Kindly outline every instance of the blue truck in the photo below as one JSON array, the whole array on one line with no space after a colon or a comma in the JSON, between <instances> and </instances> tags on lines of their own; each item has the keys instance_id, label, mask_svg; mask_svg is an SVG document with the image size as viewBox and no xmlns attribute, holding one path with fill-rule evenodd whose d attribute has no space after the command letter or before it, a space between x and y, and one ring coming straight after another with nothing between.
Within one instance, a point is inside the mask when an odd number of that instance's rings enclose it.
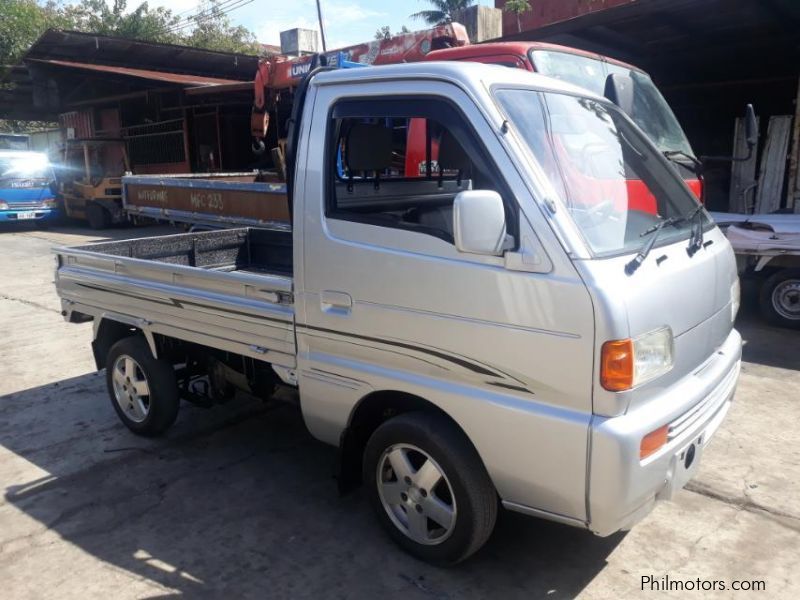
<instances>
[{"instance_id":1,"label":"blue truck","mask_svg":"<svg viewBox=\"0 0 800 600\"><path fill-rule=\"evenodd\" d=\"M0 223L15 223L23 221L30 221L43 226L58 216L57 202L51 188L54 178L52 169L46 154L28 151L0 150Z\"/></svg>"}]
</instances>

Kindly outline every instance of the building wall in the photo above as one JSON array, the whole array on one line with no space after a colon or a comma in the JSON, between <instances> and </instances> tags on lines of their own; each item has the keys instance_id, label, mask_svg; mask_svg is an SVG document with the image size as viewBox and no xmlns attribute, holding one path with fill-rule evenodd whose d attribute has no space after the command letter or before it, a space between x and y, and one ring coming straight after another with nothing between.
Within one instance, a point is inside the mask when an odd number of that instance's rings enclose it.
<instances>
[{"instance_id":1,"label":"building wall","mask_svg":"<svg viewBox=\"0 0 800 600\"><path fill-rule=\"evenodd\" d=\"M530 0L531 10L520 15L518 29L517 15L503 10L503 35L511 35L519 32L537 28L591 13L603 10L637 2L642 0ZM495 0L495 7L501 9L505 8L506 0Z\"/></svg>"}]
</instances>

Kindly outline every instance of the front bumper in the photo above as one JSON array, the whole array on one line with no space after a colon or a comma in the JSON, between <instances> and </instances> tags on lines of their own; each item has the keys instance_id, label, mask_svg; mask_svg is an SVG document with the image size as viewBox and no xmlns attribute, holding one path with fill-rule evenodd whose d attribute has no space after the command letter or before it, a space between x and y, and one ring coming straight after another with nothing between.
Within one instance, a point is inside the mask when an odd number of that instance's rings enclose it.
<instances>
[{"instance_id":1,"label":"front bumper","mask_svg":"<svg viewBox=\"0 0 800 600\"><path fill-rule=\"evenodd\" d=\"M590 481L588 499L589 529L601 536L608 535L622 529L627 529L648 514L658 500L668 499L686 484L696 472L704 449L724 419L733 399L741 364L741 335L733 329L725 342L705 365L666 390L657 402L663 406L687 406L683 412L666 420L662 412L647 405L622 416L598 420L592 425L591 440ZM667 443L654 454L640 461L639 450L642 437L667 423L670 427Z\"/></svg>"},{"instance_id":2,"label":"front bumper","mask_svg":"<svg viewBox=\"0 0 800 600\"><path fill-rule=\"evenodd\" d=\"M55 208L28 208L26 209L16 209L0 210L0 222L8 222L15 223L32 222L57 218L58 210Z\"/></svg>"}]
</instances>

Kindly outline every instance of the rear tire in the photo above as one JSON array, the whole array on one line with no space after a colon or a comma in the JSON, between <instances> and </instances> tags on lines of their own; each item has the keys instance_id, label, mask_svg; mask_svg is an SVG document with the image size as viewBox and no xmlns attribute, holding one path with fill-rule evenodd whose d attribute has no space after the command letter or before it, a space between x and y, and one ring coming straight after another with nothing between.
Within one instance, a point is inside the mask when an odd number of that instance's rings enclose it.
<instances>
[{"instance_id":1,"label":"rear tire","mask_svg":"<svg viewBox=\"0 0 800 600\"><path fill-rule=\"evenodd\" d=\"M759 306L764 318L774 325L787 328L800 329L800 269L794 268L787 268L779 271L770 276L762 283L759 294Z\"/></svg>"},{"instance_id":2,"label":"rear tire","mask_svg":"<svg viewBox=\"0 0 800 600\"><path fill-rule=\"evenodd\" d=\"M379 522L398 545L421 560L440 565L452 565L464 560L483 546L493 531L497 516L497 494L479 455L463 433L443 415L421 412L410 412L392 418L378 427L368 441L363 459L363 478Z\"/></svg>"},{"instance_id":3,"label":"rear tire","mask_svg":"<svg viewBox=\"0 0 800 600\"><path fill-rule=\"evenodd\" d=\"M86 207L86 215L90 228L96 230L109 228L111 224L111 214L103 206L93 202L91 202Z\"/></svg>"},{"instance_id":4,"label":"rear tire","mask_svg":"<svg viewBox=\"0 0 800 600\"><path fill-rule=\"evenodd\" d=\"M150 437L159 435L169 428L176 419L179 406L179 392L173 366L168 362L154 358L146 341L140 336L130 336L117 341L109 350L106 363L106 377L108 393L112 404L123 424L136 434Z\"/></svg>"}]
</instances>

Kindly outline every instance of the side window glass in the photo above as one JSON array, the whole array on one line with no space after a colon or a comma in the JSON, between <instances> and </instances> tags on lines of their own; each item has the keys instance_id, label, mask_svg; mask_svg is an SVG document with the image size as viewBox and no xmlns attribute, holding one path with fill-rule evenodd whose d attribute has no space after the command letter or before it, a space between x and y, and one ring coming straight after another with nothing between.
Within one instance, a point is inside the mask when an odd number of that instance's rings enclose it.
<instances>
[{"instance_id":1,"label":"side window glass","mask_svg":"<svg viewBox=\"0 0 800 600\"><path fill-rule=\"evenodd\" d=\"M461 115L450 105L428 101L343 102L334 109L328 153L329 185L327 217L385 227L409 230L434 236L453 244L453 203L458 192L474 189L492 189L505 197L488 167L489 162Z\"/></svg>"}]
</instances>

